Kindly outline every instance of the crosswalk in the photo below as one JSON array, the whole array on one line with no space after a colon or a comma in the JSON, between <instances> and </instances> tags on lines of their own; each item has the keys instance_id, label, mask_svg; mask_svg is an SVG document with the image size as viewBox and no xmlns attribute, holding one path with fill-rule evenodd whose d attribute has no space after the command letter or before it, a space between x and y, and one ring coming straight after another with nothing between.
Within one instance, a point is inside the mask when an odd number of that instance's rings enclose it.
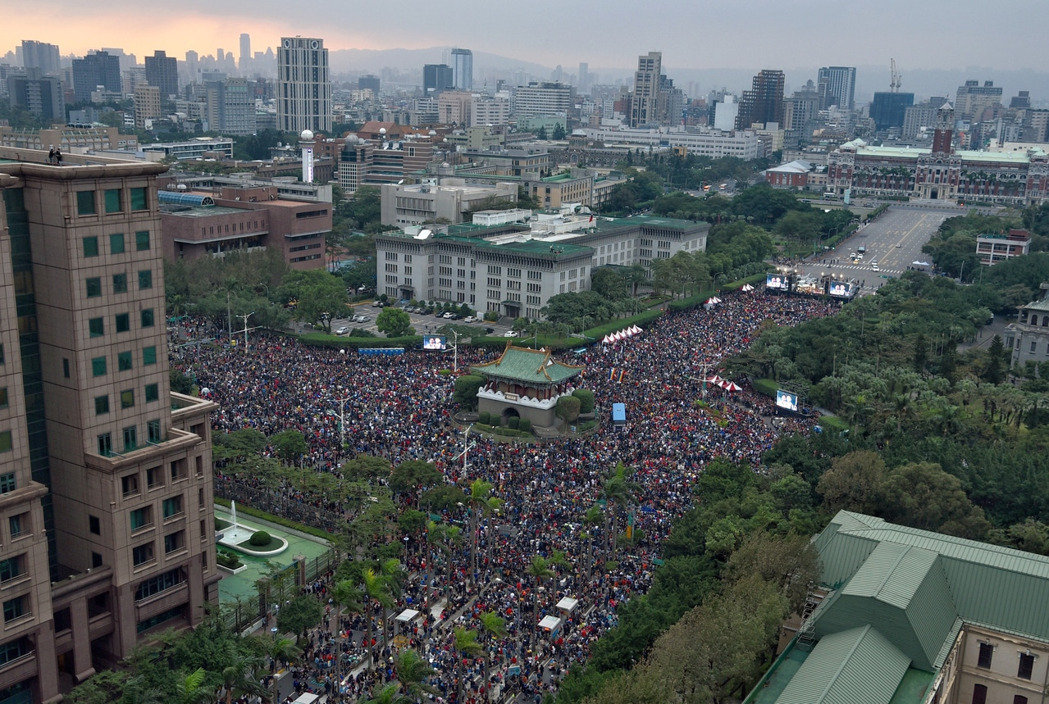
<instances>
[{"instance_id":1,"label":"crosswalk","mask_svg":"<svg viewBox=\"0 0 1049 704\"><path fill-rule=\"evenodd\" d=\"M828 266L828 269L845 269L872 272L874 274L883 274L898 275L903 273L903 271L894 269L882 268L875 272L869 265L849 265L834 265Z\"/></svg>"}]
</instances>

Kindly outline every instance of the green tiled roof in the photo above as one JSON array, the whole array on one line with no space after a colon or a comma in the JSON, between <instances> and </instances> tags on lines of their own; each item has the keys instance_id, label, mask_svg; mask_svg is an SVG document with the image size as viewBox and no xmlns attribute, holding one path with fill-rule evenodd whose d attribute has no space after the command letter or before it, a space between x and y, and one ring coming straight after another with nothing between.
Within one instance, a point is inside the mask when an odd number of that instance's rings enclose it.
<instances>
[{"instance_id":1,"label":"green tiled roof","mask_svg":"<svg viewBox=\"0 0 1049 704\"><path fill-rule=\"evenodd\" d=\"M560 382L580 374L583 367L562 364L552 359L550 351L516 347L508 344L502 355L493 362L473 366L471 370L488 377L518 381L528 384L548 385Z\"/></svg>"},{"instance_id":2,"label":"green tiled roof","mask_svg":"<svg viewBox=\"0 0 1049 704\"><path fill-rule=\"evenodd\" d=\"M691 229L707 224L694 222L688 220L640 215L623 218L606 219L600 218L596 219L594 224L599 230L629 226L646 226L682 230Z\"/></svg>"},{"instance_id":3,"label":"green tiled roof","mask_svg":"<svg viewBox=\"0 0 1049 704\"><path fill-rule=\"evenodd\" d=\"M909 659L870 624L829 635L821 639L777 700L775 704L889 704L910 665Z\"/></svg>"}]
</instances>

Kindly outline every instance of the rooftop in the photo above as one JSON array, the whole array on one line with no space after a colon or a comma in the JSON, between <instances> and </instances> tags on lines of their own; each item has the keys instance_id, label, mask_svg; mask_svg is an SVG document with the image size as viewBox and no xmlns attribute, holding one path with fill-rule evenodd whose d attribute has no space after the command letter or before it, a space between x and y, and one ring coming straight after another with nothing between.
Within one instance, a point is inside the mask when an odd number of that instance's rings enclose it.
<instances>
[{"instance_id":1,"label":"rooftop","mask_svg":"<svg viewBox=\"0 0 1049 704\"><path fill-rule=\"evenodd\" d=\"M579 375L584 367L563 364L554 360L547 349L536 350L513 346L509 342L502 355L495 361L470 367L472 371L478 372L485 376L523 382L529 384L547 385L560 382Z\"/></svg>"}]
</instances>

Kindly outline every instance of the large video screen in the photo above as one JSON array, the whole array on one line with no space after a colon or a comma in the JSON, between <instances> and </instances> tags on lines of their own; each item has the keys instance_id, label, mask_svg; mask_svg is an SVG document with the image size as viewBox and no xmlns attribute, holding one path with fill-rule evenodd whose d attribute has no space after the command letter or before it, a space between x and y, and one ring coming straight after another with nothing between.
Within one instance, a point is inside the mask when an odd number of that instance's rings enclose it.
<instances>
[{"instance_id":1,"label":"large video screen","mask_svg":"<svg viewBox=\"0 0 1049 704\"><path fill-rule=\"evenodd\" d=\"M798 399L797 395L788 391L781 390L777 390L776 397L776 406L796 413L798 409Z\"/></svg>"},{"instance_id":2,"label":"large video screen","mask_svg":"<svg viewBox=\"0 0 1049 704\"><path fill-rule=\"evenodd\" d=\"M445 337L433 336L427 336L423 338L423 350L433 350L442 351L447 349Z\"/></svg>"},{"instance_id":3,"label":"large video screen","mask_svg":"<svg viewBox=\"0 0 1049 704\"><path fill-rule=\"evenodd\" d=\"M847 298L852 296L852 284L847 282L832 282L829 286L828 291L829 295L833 297Z\"/></svg>"},{"instance_id":4,"label":"large video screen","mask_svg":"<svg viewBox=\"0 0 1049 704\"><path fill-rule=\"evenodd\" d=\"M778 274L768 274L766 280L766 288L773 290L780 290L784 291L788 290L789 286L787 279L783 276Z\"/></svg>"}]
</instances>

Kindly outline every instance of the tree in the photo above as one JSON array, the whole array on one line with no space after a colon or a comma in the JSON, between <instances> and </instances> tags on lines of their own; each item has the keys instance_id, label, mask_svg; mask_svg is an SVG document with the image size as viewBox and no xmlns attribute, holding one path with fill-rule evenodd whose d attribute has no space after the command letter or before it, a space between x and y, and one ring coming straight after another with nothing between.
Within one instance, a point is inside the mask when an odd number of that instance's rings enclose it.
<instances>
[{"instance_id":1,"label":"tree","mask_svg":"<svg viewBox=\"0 0 1049 704\"><path fill-rule=\"evenodd\" d=\"M459 688L457 702L464 701L463 691L464 691L464 678L462 674L462 669L465 659L470 658L475 658L481 654L482 650L482 646L477 640L477 631L457 627L454 631L454 647L458 654L459 677L457 678L459 682Z\"/></svg>"},{"instance_id":2,"label":"tree","mask_svg":"<svg viewBox=\"0 0 1049 704\"><path fill-rule=\"evenodd\" d=\"M593 413L595 408L595 397L593 392L587 389L575 389L572 395L580 400L580 414L586 414Z\"/></svg>"},{"instance_id":3,"label":"tree","mask_svg":"<svg viewBox=\"0 0 1049 704\"><path fill-rule=\"evenodd\" d=\"M442 480L443 476L433 463L420 460L406 460L396 466L389 478L389 487L396 494L414 494L416 507L418 506L422 492L431 487L437 486Z\"/></svg>"},{"instance_id":4,"label":"tree","mask_svg":"<svg viewBox=\"0 0 1049 704\"><path fill-rule=\"evenodd\" d=\"M477 518L480 513L488 514L498 510L503 504L503 500L492 496L493 484L481 479L476 479L469 485L469 490L466 494L466 505L469 510L470 516L471 548L471 573L469 577L470 583L475 583L477 571L477 549L478 535Z\"/></svg>"},{"instance_id":5,"label":"tree","mask_svg":"<svg viewBox=\"0 0 1049 704\"><path fill-rule=\"evenodd\" d=\"M278 630L287 633L293 633L304 639L307 629L319 623L323 614L323 608L319 601L312 596L304 594L295 597L281 607L278 613L277 624Z\"/></svg>"},{"instance_id":6,"label":"tree","mask_svg":"<svg viewBox=\"0 0 1049 704\"><path fill-rule=\"evenodd\" d=\"M332 600L336 608L334 622L340 641L343 630L341 623L341 614L344 609L352 613L359 613L364 611L364 593L352 580L346 579L335 583L332 590ZM336 676L341 678L341 668L342 652L341 645L337 640L336 645L337 656L335 666Z\"/></svg>"},{"instance_id":7,"label":"tree","mask_svg":"<svg viewBox=\"0 0 1049 704\"><path fill-rule=\"evenodd\" d=\"M385 686L370 698L364 701L362 704L405 704L412 701L412 699L400 693L401 685L399 682L393 682Z\"/></svg>"},{"instance_id":8,"label":"tree","mask_svg":"<svg viewBox=\"0 0 1049 704\"><path fill-rule=\"evenodd\" d=\"M549 561L541 556L535 555L528 567L527 572L535 581L535 586L533 592L533 609L534 617L538 619L539 607L539 598L540 588L545 580L554 577L556 573L549 566Z\"/></svg>"},{"instance_id":9,"label":"tree","mask_svg":"<svg viewBox=\"0 0 1049 704\"><path fill-rule=\"evenodd\" d=\"M376 328L391 338L398 337L402 337L414 334L414 330L411 325L411 320L408 313L398 308L390 307L386 307L379 314L376 320Z\"/></svg>"},{"instance_id":10,"label":"tree","mask_svg":"<svg viewBox=\"0 0 1049 704\"><path fill-rule=\"evenodd\" d=\"M902 465L891 470L885 481L885 502L881 515L888 520L923 529L957 534L974 539L983 539L990 527L979 508L974 507L962 489L958 478L943 471L938 463L921 462Z\"/></svg>"},{"instance_id":11,"label":"tree","mask_svg":"<svg viewBox=\"0 0 1049 704\"><path fill-rule=\"evenodd\" d=\"M566 135L566 131L564 126L558 123L554 126L552 133L552 140L561 140L565 139Z\"/></svg>"},{"instance_id":12,"label":"tree","mask_svg":"<svg viewBox=\"0 0 1049 704\"><path fill-rule=\"evenodd\" d=\"M835 459L830 469L821 476L817 485L817 491L823 496L824 506L833 511L843 509L865 513L875 513L883 506L886 474L886 466L880 455L871 451L855 451Z\"/></svg>"},{"instance_id":13,"label":"tree","mask_svg":"<svg viewBox=\"0 0 1049 704\"><path fill-rule=\"evenodd\" d=\"M579 417L581 405L580 399L574 396L569 395L560 397L556 404L555 413L565 424L565 428L567 431L568 425L576 421Z\"/></svg>"},{"instance_id":14,"label":"tree","mask_svg":"<svg viewBox=\"0 0 1049 704\"><path fill-rule=\"evenodd\" d=\"M289 429L276 434L270 437L269 442L278 456L284 462L289 464L296 463L309 449L302 433L296 430Z\"/></svg>"},{"instance_id":15,"label":"tree","mask_svg":"<svg viewBox=\"0 0 1049 704\"><path fill-rule=\"evenodd\" d=\"M539 140L546 140L548 136L545 126L541 126L536 133L536 138Z\"/></svg>"},{"instance_id":16,"label":"tree","mask_svg":"<svg viewBox=\"0 0 1049 704\"><path fill-rule=\"evenodd\" d=\"M478 403L477 398L477 394L484 383L484 378L479 375L469 374L465 374L455 379L453 397L461 409L473 410L477 408Z\"/></svg>"},{"instance_id":17,"label":"tree","mask_svg":"<svg viewBox=\"0 0 1049 704\"><path fill-rule=\"evenodd\" d=\"M395 661L394 672L398 682L402 684L412 699L416 700L424 693L437 693L436 688L427 684L426 680L436 672L423 657L419 655L415 650L407 649L398 653Z\"/></svg>"},{"instance_id":18,"label":"tree","mask_svg":"<svg viewBox=\"0 0 1049 704\"><path fill-rule=\"evenodd\" d=\"M302 654L302 650L293 639L275 635L274 636L264 637L261 641L264 651L278 665L294 663ZM271 702L278 702L278 688L279 682L277 678L273 676Z\"/></svg>"},{"instance_id":19,"label":"tree","mask_svg":"<svg viewBox=\"0 0 1049 704\"><path fill-rule=\"evenodd\" d=\"M299 301L294 310L294 317L298 320L312 324L320 324L326 332L331 333L331 320L342 316L347 312L348 295L342 279L324 270L292 271L283 280L280 293L286 302L293 300Z\"/></svg>"}]
</instances>

